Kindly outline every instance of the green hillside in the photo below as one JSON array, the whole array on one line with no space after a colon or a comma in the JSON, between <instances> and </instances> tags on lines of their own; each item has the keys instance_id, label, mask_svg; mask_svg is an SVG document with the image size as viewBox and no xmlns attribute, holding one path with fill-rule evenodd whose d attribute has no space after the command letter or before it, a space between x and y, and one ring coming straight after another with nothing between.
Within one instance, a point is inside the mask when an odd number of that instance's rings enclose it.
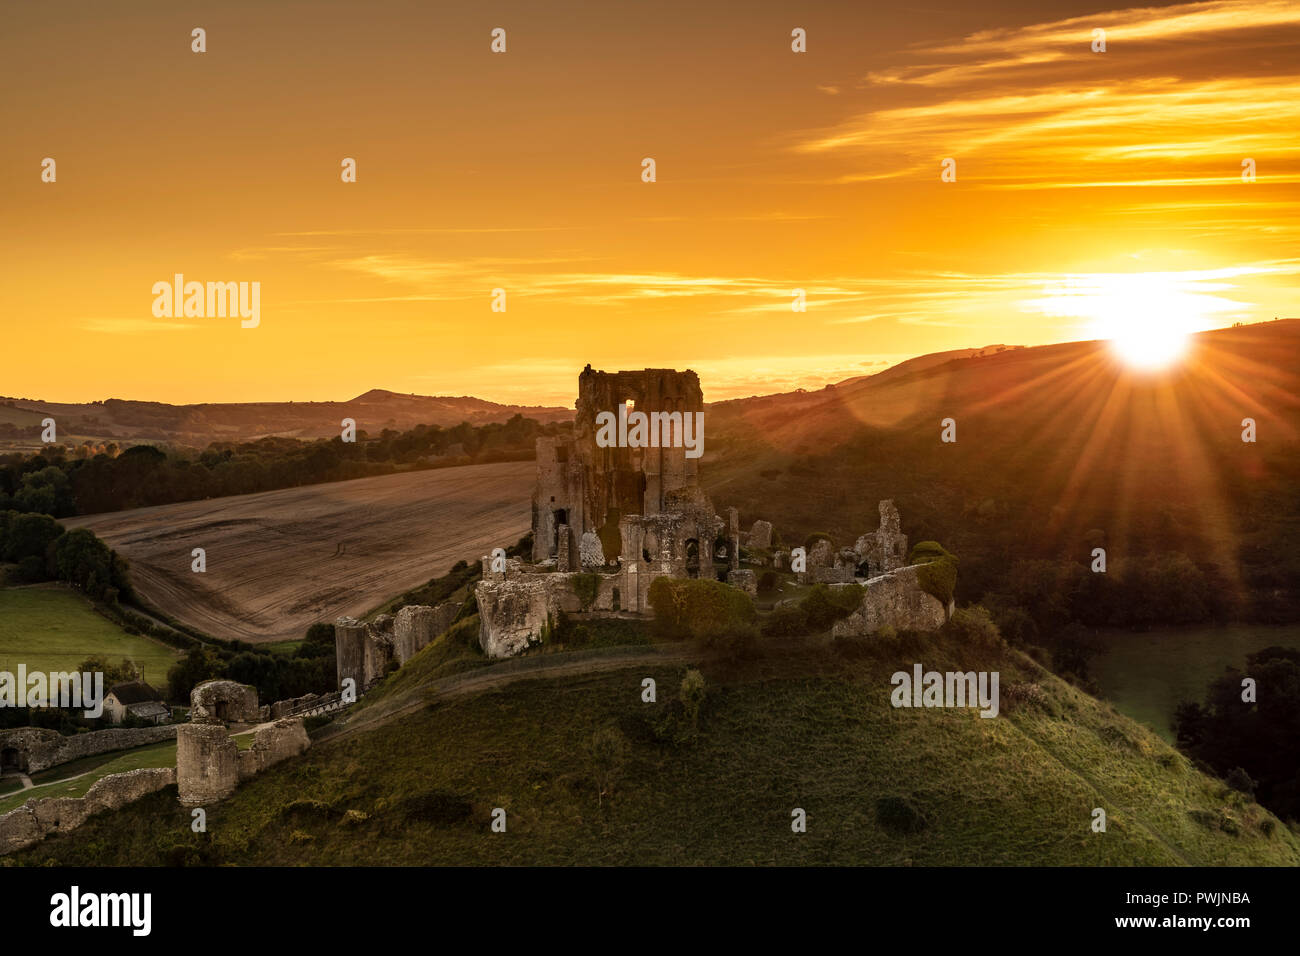
<instances>
[{"instance_id":1,"label":"green hillside","mask_svg":"<svg viewBox=\"0 0 1300 956\"><path fill-rule=\"evenodd\" d=\"M145 678L155 686L165 687L167 672L180 656L176 649L142 636L132 635L96 612L85 597L67 588L55 586L35 586L18 588L0 588L0 670L16 671L20 663L25 664L29 672L73 671L90 656L102 656L115 665L129 658L143 668Z\"/></svg>"},{"instance_id":2,"label":"green hillside","mask_svg":"<svg viewBox=\"0 0 1300 956\"><path fill-rule=\"evenodd\" d=\"M1006 646L964 647L951 634L834 644L822 638L765 642L757 660L699 660L707 688L695 736L676 697L691 650L683 645L612 648L465 668L472 655L452 631L412 660L340 725L323 727L309 753L266 772L208 811L208 834L195 836L172 788L9 859L9 864L226 864L253 865L442 864L1300 865L1300 842L1265 810L1194 768L1154 733L1044 671ZM983 720L974 711L893 709L889 675L916 662L937 670L999 670L1003 715ZM507 810L507 833L492 833L489 824L494 807ZM642 679L657 679L658 702L641 702ZM1090 832L1095 806L1108 813L1107 833ZM792 809L807 811L807 833L791 832Z\"/></svg>"}]
</instances>

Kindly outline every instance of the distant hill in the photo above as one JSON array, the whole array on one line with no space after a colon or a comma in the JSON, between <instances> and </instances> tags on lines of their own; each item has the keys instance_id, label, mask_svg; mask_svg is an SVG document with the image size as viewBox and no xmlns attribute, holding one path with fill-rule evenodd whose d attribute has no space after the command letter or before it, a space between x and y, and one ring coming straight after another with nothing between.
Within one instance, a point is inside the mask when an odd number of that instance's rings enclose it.
<instances>
[{"instance_id":1,"label":"distant hill","mask_svg":"<svg viewBox=\"0 0 1300 956\"><path fill-rule=\"evenodd\" d=\"M1300 605L1286 596L1300 587L1300 549L1292 543L1300 526L1300 320L1290 319L1201 333L1180 365L1158 376L1136 372L1117 361L1106 342L1081 342L962 355L941 362L918 361L817 391L720 402L710 406L702 477L714 501L739 506L743 523L764 517L798 540L811 531L824 531L845 543L877 524L876 501L895 498L912 539L936 538L963 557L960 584L968 601L1019 557L1085 558L1102 541L1113 559L1167 551L1185 554L1215 577L1214 595L1251 591L1241 611L1277 621L1294 619ZM957 442L941 443L941 421L954 419ZM1243 419L1255 421L1257 442L1242 442Z\"/></svg>"},{"instance_id":2,"label":"distant hill","mask_svg":"<svg viewBox=\"0 0 1300 956\"><path fill-rule=\"evenodd\" d=\"M419 425L455 426L465 421L474 425L503 422L518 414L544 422L572 419L572 409L549 406L504 405L472 397L424 396L373 389L347 401L326 402L207 403L184 405L116 399L85 403L61 403L19 398L0 398L0 424L30 428L49 415L59 424L59 441L114 440L119 442L164 441L203 447L213 441L247 441L269 436L311 439L338 436L342 418L354 418L358 429L375 434L384 428L403 430ZM0 433L0 446L40 447L38 435L26 440Z\"/></svg>"},{"instance_id":3,"label":"distant hill","mask_svg":"<svg viewBox=\"0 0 1300 956\"><path fill-rule=\"evenodd\" d=\"M834 384L834 388L841 388L863 382L868 379L873 379L873 385L901 376L909 374L958 359L987 356L1025 348L1024 346L1011 346L999 344L976 348L955 349L921 355L893 365L876 373L850 378Z\"/></svg>"}]
</instances>

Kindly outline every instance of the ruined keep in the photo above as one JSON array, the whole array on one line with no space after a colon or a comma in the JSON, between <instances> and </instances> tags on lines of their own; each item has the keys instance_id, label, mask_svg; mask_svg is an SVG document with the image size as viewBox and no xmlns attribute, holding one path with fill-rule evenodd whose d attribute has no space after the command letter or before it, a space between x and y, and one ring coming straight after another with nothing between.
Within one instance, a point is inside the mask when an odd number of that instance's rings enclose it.
<instances>
[{"instance_id":1,"label":"ruined keep","mask_svg":"<svg viewBox=\"0 0 1300 956\"><path fill-rule=\"evenodd\" d=\"M696 372L661 369L607 373L587 366L580 372L572 437L541 437L537 443L537 481L532 501L533 563L553 563L556 571L578 571L581 567L611 564L633 549L623 537L622 519L635 516L643 535L673 537L668 525L656 525L654 519L672 514L692 524L689 532L707 535L711 553L714 513L698 482L699 458L689 457L681 437L685 415L704 412L702 390ZM601 447L597 443L597 415L622 407L649 415L661 415L678 437L676 444L663 445L654 429L653 447ZM693 536L701 548L707 542ZM653 558L660 555L646 547Z\"/></svg>"},{"instance_id":2,"label":"ruined keep","mask_svg":"<svg viewBox=\"0 0 1300 956\"><path fill-rule=\"evenodd\" d=\"M686 417L704 413L703 395L696 372L665 369L605 372L586 367L579 376L573 435L539 438L537 444L537 479L532 500L533 547L530 567L515 560L494 563L491 557L483 557L483 578L476 590L480 619L480 645L490 657L512 656L543 640L559 612L599 611L647 614L649 587L656 577L717 577L713 558L724 525L699 484L699 458L689 455L684 435ZM651 421L646 443L598 444L598 415L622 413L643 412ZM583 573L597 578L585 598L574 578Z\"/></svg>"}]
</instances>

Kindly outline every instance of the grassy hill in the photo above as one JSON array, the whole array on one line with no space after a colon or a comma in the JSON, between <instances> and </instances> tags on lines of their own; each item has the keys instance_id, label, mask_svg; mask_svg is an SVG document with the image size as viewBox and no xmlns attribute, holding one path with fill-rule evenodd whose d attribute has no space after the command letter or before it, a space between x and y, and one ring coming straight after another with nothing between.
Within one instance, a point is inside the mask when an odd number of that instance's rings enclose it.
<instances>
[{"instance_id":1,"label":"grassy hill","mask_svg":"<svg viewBox=\"0 0 1300 956\"><path fill-rule=\"evenodd\" d=\"M455 629L415 657L339 726L326 726L307 755L270 769L208 812L208 834L195 836L172 788L8 859L8 864L229 864L252 865L448 864L1300 865L1300 841L1266 811L1199 771L1152 732L1050 675L1026 657L1003 646L965 647L949 634L836 645L820 638L765 643L759 658L745 662L700 661L708 690L693 739L673 704L689 648L620 648L465 667L472 655ZM890 674L915 662L937 670L1000 670L1003 715L983 720L974 711L895 709L889 705ZM623 760L599 760L593 734L623 739ZM1032 682L1042 690L1041 700L1013 702L1007 688ZM507 810L507 833L491 833L488 823L494 807ZM1089 830L1095 806L1109 814L1106 834ZM658 681L658 703L640 700L644 677ZM807 811L807 833L791 832L792 809Z\"/></svg>"}]
</instances>

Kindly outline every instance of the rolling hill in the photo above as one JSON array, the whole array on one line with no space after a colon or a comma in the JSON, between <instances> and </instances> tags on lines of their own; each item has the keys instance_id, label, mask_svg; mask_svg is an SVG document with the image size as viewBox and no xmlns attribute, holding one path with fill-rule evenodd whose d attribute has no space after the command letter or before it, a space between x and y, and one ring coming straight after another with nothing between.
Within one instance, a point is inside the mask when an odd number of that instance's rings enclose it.
<instances>
[{"instance_id":1,"label":"rolling hill","mask_svg":"<svg viewBox=\"0 0 1300 956\"><path fill-rule=\"evenodd\" d=\"M338 436L342 418L353 418L358 429L375 434L385 428L404 430L420 424L452 426L465 422L475 425L504 422L518 413L542 422L571 419L573 410L555 407L503 405L471 397L439 397L401 394L374 388L350 400L330 402L209 403L185 405L115 399L86 403L63 403L21 398L0 398L0 423L31 430L47 415L59 423L59 441L93 439L123 442L170 442L204 448L212 441L247 441L269 436L311 439ZM12 448L40 449L39 433L21 438L0 431L0 440Z\"/></svg>"}]
</instances>

